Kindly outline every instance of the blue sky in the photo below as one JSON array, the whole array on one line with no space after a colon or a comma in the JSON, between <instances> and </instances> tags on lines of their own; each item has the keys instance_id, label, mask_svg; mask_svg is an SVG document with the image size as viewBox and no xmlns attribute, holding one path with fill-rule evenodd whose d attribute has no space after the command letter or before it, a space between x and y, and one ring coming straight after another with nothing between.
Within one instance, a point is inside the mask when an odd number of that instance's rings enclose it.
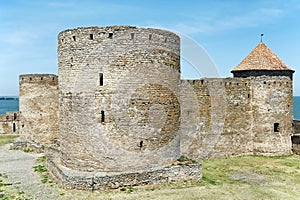
<instances>
[{"instance_id":1,"label":"blue sky","mask_svg":"<svg viewBox=\"0 0 300 200\"><path fill-rule=\"evenodd\" d=\"M260 34L264 33L264 41L269 47L274 52L288 65L297 71L294 75L294 95L300 96L300 55L300 0L253 0L249 1L231 0L194 0L169 0L153 0L149 1L135 0L130 1L104 0L66 0L62 1L56 0L13 0L7 1L1 0L0 5L0 95L18 95L18 75L29 73L57 73L57 36L60 31L71 28L85 26L132 25L143 27L151 27L169 29L182 33L196 41L209 55L217 67L221 77L232 77L230 70L240 63L260 41ZM198 74L194 74L192 67L182 61L183 78L191 78L202 77Z\"/></svg>"}]
</instances>

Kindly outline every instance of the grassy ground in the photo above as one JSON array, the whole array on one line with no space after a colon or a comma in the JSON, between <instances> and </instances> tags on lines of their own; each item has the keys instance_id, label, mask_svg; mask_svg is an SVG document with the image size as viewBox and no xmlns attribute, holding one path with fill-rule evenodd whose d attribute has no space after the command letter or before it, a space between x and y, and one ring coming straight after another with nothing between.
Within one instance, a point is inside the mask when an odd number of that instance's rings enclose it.
<instances>
[{"instance_id":1,"label":"grassy ground","mask_svg":"<svg viewBox=\"0 0 300 200\"><path fill-rule=\"evenodd\" d=\"M216 199L299 199L300 195L300 156L294 155L289 156L277 157L247 156L224 159L216 159L203 161L203 180L199 182L185 182L160 185L126 188L121 188L117 190L107 191L96 191L92 192L84 191L68 190L64 189L52 182L47 175L47 171L43 166L45 162L45 156L36 160L35 173L40 173L41 179L41 184L46 187L54 187L61 199L149 199L170 200ZM0 200L7 199L32 199L30 194L24 193L21 186L20 188L16 182L11 185L8 181L8 175L0 172ZM13 138L0 137L0 144L6 143L1 140L9 141Z\"/></svg>"},{"instance_id":2,"label":"grassy ground","mask_svg":"<svg viewBox=\"0 0 300 200\"><path fill-rule=\"evenodd\" d=\"M5 144L12 143L14 139L18 137L18 135L10 134L0 134L0 146L3 146Z\"/></svg>"}]
</instances>

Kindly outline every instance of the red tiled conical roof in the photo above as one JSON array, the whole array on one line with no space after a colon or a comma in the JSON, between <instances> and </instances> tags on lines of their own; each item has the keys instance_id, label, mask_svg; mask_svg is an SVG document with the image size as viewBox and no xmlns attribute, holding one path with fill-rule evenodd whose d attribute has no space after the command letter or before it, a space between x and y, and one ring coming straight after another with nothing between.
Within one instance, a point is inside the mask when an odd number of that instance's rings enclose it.
<instances>
[{"instance_id":1,"label":"red tiled conical roof","mask_svg":"<svg viewBox=\"0 0 300 200\"><path fill-rule=\"evenodd\" d=\"M285 70L294 71L288 66L275 54L263 43L261 41L244 60L237 66L231 71L233 72L237 71L260 70Z\"/></svg>"}]
</instances>

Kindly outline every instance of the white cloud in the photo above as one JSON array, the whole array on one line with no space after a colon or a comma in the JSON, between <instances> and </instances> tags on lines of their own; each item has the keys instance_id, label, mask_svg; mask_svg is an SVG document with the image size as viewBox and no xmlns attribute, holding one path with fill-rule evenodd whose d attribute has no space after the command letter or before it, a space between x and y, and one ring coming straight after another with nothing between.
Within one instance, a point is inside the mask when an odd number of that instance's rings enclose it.
<instances>
[{"instance_id":1,"label":"white cloud","mask_svg":"<svg viewBox=\"0 0 300 200\"><path fill-rule=\"evenodd\" d=\"M34 39L38 38L38 36L35 32L23 31L13 31L15 32L10 32L2 33L0 41L1 43L5 43L5 45L10 45L14 46L27 45L31 44Z\"/></svg>"},{"instance_id":2,"label":"white cloud","mask_svg":"<svg viewBox=\"0 0 300 200\"><path fill-rule=\"evenodd\" d=\"M226 17L221 17L225 13L220 13L216 16L209 18L208 17L204 19L200 18L192 21L190 19L187 23L180 22L172 26L168 27L169 28L174 29L180 32L187 34L206 33L210 33L222 31L227 30L233 30L242 28L255 27L271 23L274 23L275 20L283 16L284 16L284 11L280 9L268 8L262 8L260 9L244 13L235 14L229 15Z\"/></svg>"}]
</instances>

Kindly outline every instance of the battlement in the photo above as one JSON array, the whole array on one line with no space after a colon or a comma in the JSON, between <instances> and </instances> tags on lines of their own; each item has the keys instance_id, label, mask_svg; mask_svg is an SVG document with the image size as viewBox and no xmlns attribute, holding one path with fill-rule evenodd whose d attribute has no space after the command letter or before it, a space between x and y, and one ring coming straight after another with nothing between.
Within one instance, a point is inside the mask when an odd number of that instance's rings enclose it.
<instances>
[{"instance_id":1,"label":"battlement","mask_svg":"<svg viewBox=\"0 0 300 200\"><path fill-rule=\"evenodd\" d=\"M19 76L19 83L20 85L25 83L34 84L57 85L58 83L58 79L57 75L51 74L24 74Z\"/></svg>"},{"instance_id":2,"label":"battlement","mask_svg":"<svg viewBox=\"0 0 300 200\"><path fill-rule=\"evenodd\" d=\"M177 35L169 31L151 28L140 28L132 26L114 26L98 27L92 26L94 27L83 27L72 29L70 29L60 32L58 36L58 44L60 49L64 46L69 45L73 47L83 48L86 45L91 45L99 43L126 45L134 44L135 45L152 45L164 47L176 52L179 56L179 51L180 39Z\"/></svg>"},{"instance_id":3,"label":"battlement","mask_svg":"<svg viewBox=\"0 0 300 200\"><path fill-rule=\"evenodd\" d=\"M233 87L231 88L238 87L248 86L250 83L250 79L244 78L203 78L203 79L185 80L180 80L185 82L185 81L194 86L201 87L205 87L209 84L210 85L218 85L226 87Z\"/></svg>"}]
</instances>

